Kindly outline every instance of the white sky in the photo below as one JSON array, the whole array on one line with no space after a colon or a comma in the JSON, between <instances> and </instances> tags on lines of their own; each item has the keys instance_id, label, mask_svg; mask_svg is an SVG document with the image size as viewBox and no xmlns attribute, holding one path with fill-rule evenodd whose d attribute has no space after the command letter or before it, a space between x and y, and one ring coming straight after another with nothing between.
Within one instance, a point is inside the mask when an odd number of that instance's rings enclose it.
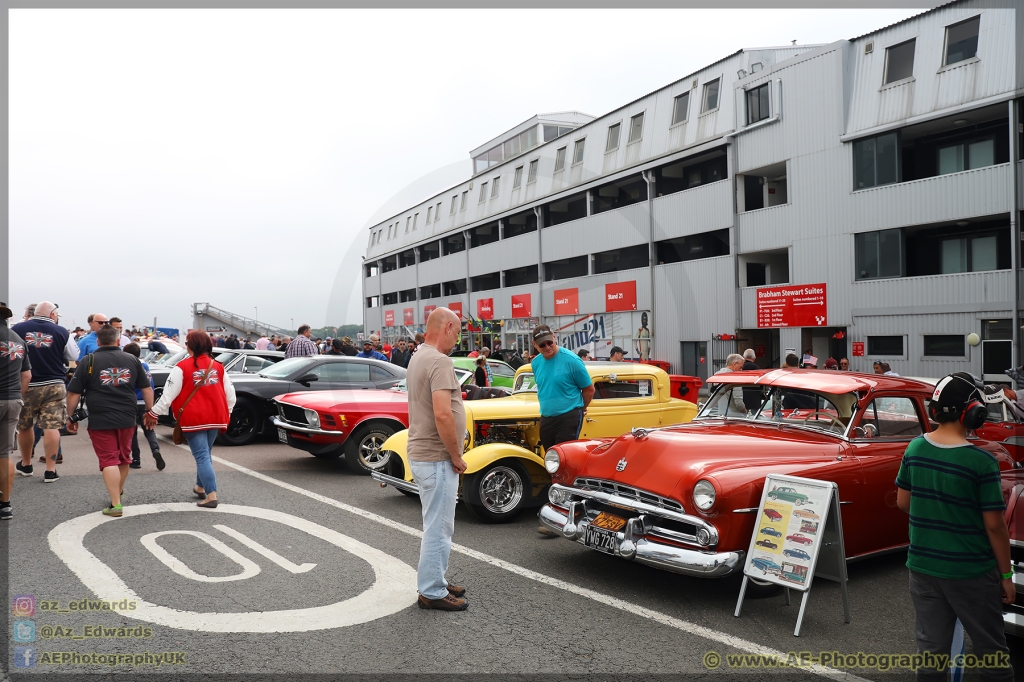
<instances>
[{"instance_id":1,"label":"white sky","mask_svg":"<svg viewBox=\"0 0 1024 682\"><path fill-rule=\"evenodd\" d=\"M906 10L10 10L10 304L16 308L46 298L60 304L65 326L83 325L90 311L120 316L129 324L190 327L190 304L200 300L242 314L284 327L361 322L356 290L348 320L325 320L327 302L341 260L353 242L365 249L367 220L389 197L427 173L468 157L468 151L538 112L576 110L598 116L744 47L830 42L859 35L923 11Z\"/></svg>"}]
</instances>

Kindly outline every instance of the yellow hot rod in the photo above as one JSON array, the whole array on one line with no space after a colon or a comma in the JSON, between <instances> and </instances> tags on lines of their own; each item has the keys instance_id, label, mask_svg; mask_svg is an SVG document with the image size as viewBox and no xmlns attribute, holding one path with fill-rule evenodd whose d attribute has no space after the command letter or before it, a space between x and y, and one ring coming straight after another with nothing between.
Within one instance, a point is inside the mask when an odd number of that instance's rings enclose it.
<instances>
[{"instance_id":1,"label":"yellow hot rod","mask_svg":"<svg viewBox=\"0 0 1024 682\"><path fill-rule=\"evenodd\" d=\"M466 424L463 457L469 467L461 477L460 498L480 520L495 523L514 519L525 507L541 505L551 480L544 463L544 454L539 435L540 412L532 366L526 365L516 371L511 397L465 402ZM595 386L595 394L584 418L580 439L618 437L636 427L648 428L690 422L698 411L694 403L671 397L670 375L657 367L634 363L593 362L586 365ZM408 495L419 495L406 456L408 431L401 431L392 436L380 446L387 459L371 476L384 487L389 485Z\"/></svg>"}]
</instances>

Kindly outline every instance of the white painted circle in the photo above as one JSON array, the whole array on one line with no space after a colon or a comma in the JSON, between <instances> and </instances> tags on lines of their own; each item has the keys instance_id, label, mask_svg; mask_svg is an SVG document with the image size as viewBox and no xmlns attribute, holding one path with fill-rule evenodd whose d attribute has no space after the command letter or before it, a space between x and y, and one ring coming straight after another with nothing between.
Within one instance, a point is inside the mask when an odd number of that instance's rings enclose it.
<instances>
[{"instance_id":1,"label":"white painted circle","mask_svg":"<svg viewBox=\"0 0 1024 682\"><path fill-rule=\"evenodd\" d=\"M193 512L205 514L234 514L281 523L323 540L357 556L369 563L376 575L372 587L357 596L325 606L274 611L211 613L178 610L144 601L129 588L113 570L84 547L85 534L102 524L116 519L97 512L71 519L55 527L48 535L50 548L98 598L114 602L126 599L137 602L136 610L117 610L120 614L144 621L179 629L213 632L301 632L345 627L375 620L398 612L412 605L417 600L416 571L405 563L377 549L318 524L278 511L245 506L222 505L214 509L201 509L191 502L129 506L121 518L166 512Z\"/></svg>"}]
</instances>

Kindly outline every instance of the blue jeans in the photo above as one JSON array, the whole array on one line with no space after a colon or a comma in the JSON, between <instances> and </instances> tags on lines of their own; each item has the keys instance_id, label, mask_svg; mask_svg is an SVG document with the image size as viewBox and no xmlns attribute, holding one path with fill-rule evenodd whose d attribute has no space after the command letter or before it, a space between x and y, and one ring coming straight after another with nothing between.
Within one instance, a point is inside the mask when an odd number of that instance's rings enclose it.
<instances>
[{"instance_id":1,"label":"blue jeans","mask_svg":"<svg viewBox=\"0 0 1024 682\"><path fill-rule=\"evenodd\" d=\"M411 470L418 487L422 506L423 532L418 569L418 593L428 599L442 599L448 595L446 576L454 531L455 511L460 476L453 470L451 462L446 460L442 462L424 462L410 461Z\"/></svg>"},{"instance_id":2,"label":"blue jeans","mask_svg":"<svg viewBox=\"0 0 1024 682\"><path fill-rule=\"evenodd\" d=\"M212 447L219 433L218 429L209 429L201 431L183 432L197 465L197 474L196 485L202 487L208 494L217 490L215 473L212 464L211 453Z\"/></svg>"}]
</instances>

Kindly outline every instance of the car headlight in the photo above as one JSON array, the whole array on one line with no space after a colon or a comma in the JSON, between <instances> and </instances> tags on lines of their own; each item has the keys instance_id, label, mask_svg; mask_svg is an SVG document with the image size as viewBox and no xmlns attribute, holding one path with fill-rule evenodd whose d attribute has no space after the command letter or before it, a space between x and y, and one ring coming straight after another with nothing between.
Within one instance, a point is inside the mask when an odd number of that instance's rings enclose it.
<instances>
[{"instance_id":1,"label":"car headlight","mask_svg":"<svg viewBox=\"0 0 1024 682\"><path fill-rule=\"evenodd\" d=\"M320 421L318 413L316 411L309 409L304 409L304 413L308 424L315 428L320 428Z\"/></svg>"},{"instance_id":2,"label":"car headlight","mask_svg":"<svg viewBox=\"0 0 1024 682\"><path fill-rule=\"evenodd\" d=\"M712 483L704 479L700 479L696 484L693 491L693 498L697 507L702 510L708 510L715 504L716 496L716 491Z\"/></svg>"},{"instance_id":3,"label":"car headlight","mask_svg":"<svg viewBox=\"0 0 1024 682\"><path fill-rule=\"evenodd\" d=\"M569 501L570 495L567 491L557 488L549 487L548 494L549 501L554 505L559 506L565 506Z\"/></svg>"},{"instance_id":4,"label":"car headlight","mask_svg":"<svg viewBox=\"0 0 1024 682\"><path fill-rule=\"evenodd\" d=\"M560 458L557 452L552 449L546 451L544 459L545 465L545 469L551 474L552 474L558 471L560 467Z\"/></svg>"}]
</instances>

